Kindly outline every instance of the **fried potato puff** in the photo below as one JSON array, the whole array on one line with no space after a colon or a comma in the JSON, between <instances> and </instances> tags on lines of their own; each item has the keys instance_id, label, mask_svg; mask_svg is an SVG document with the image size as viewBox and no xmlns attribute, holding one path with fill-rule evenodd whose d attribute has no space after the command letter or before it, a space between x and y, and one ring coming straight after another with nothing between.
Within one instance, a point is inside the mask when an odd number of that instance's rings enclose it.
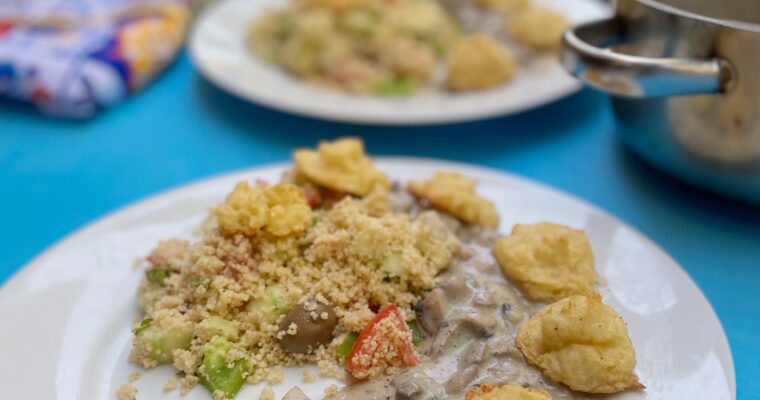
<instances>
[{"instance_id":1,"label":"fried potato puff","mask_svg":"<svg viewBox=\"0 0 760 400\"><path fill-rule=\"evenodd\" d=\"M252 237L262 232L266 232L275 236L284 236L306 230L311 217L311 208L307 205L302 188L289 184L278 184L271 186L258 185L252 186L243 181L238 183L233 191L227 197L224 202L214 209L213 213L218 221L220 231L227 235L233 235L239 233Z\"/></svg>"},{"instance_id":2,"label":"fried potato puff","mask_svg":"<svg viewBox=\"0 0 760 400\"><path fill-rule=\"evenodd\" d=\"M492 37L484 34L478 34L459 39L452 46L448 54L449 69L446 84L449 89L457 91L484 89L496 86L512 78L516 72L517 64L508 50Z\"/></svg>"},{"instance_id":3,"label":"fried potato puff","mask_svg":"<svg viewBox=\"0 0 760 400\"><path fill-rule=\"evenodd\" d=\"M545 307L520 326L517 333L515 343L529 363L539 368L546 377L566 385L573 390L590 393L613 393L625 390L644 388L633 371L636 364L636 355L625 323L615 310L603 303L599 294L571 296Z\"/></svg>"},{"instance_id":4,"label":"fried potato puff","mask_svg":"<svg viewBox=\"0 0 760 400\"><path fill-rule=\"evenodd\" d=\"M321 142L316 151L309 149L302 149L295 151L294 156L296 173L306 177L310 181L329 189L358 196L364 196L370 193L376 185L386 188L390 187L388 178L374 167L370 158L365 154L362 142L357 138L343 138L330 142Z\"/></svg>"},{"instance_id":5,"label":"fried potato puff","mask_svg":"<svg viewBox=\"0 0 760 400\"><path fill-rule=\"evenodd\" d=\"M483 384L476 388L468 390L465 396L465 400L552 400L551 396L545 390L538 388L527 388L516 385L505 385L498 387L494 385L487 384Z\"/></svg>"},{"instance_id":6,"label":"fried potato puff","mask_svg":"<svg viewBox=\"0 0 760 400\"><path fill-rule=\"evenodd\" d=\"M506 277L516 284L528 298L538 301L558 300L571 295L590 293L596 280L592 250L584 232L561 225L547 222L527 225L516 224L509 236L500 238L495 244L492 251Z\"/></svg>"},{"instance_id":7,"label":"fried potato puff","mask_svg":"<svg viewBox=\"0 0 760 400\"><path fill-rule=\"evenodd\" d=\"M477 194L475 190L476 182L455 172L438 172L431 179L424 181L413 181L408 184L408 191L416 197L426 199L436 208L449 213L467 223L474 224L479 224L489 228L497 228L499 221L499 215L491 202Z\"/></svg>"},{"instance_id":8,"label":"fried potato puff","mask_svg":"<svg viewBox=\"0 0 760 400\"><path fill-rule=\"evenodd\" d=\"M547 50L557 48L561 43L561 39L563 32L568 24L566 18L560 13L547 9L535 7L530 7L521 11L513 17L507 17L505 29L508 32L520 43L538 50Z\"/></svg>"}]
</instances>

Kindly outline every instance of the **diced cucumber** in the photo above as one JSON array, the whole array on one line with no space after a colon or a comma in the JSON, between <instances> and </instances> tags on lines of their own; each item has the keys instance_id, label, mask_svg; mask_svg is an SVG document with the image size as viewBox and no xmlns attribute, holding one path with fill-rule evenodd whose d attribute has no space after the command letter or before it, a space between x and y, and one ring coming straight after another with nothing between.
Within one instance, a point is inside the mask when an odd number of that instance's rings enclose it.
<instances>
[{"instance_id":1,"label":"diced cucumber","mask_svg":"<svg viewBox=\"0 0 760 400\"><path fill-rule=\"evenodd\" d=\"M154 306L166 293L166 289L151 285L146 287L142 285L138 290L137 296L137 301L139 306L144 312L149 313L148 310Z\"/></svg>"},{"instance_id":2,"label":"diced cucumber","mask_svg":"<svg viewBox=\"0 0 760 400\"><path fill-rule=\"evenodd\" d=\"M388 77L380 81L375 85L374 90L375 94L383 96L407 96L414 92L416 88L416 84L410 79L402 77Z\"/></svg>"},{"instance_id":3,"label":"diced cucumber","mask_svg":"<svg viewBox=\"0 0 760 400\"><path fill-rule=\"evenodd\" d=\"M256 314L266 322L272 323L281 315L287 312L289 308L289 306L280 287L276 285L273 285L266 288L265 292L263 297L248 304L247 309L248 311Z\"/></svg>"},{"instance_id":4,"label":"diced cucumber","mask_svg":"<svg viewBox=\"0 0 760 400\"><path fill-rule=\"evenodd\" d=\"M199 374L199 382L210 390L212 394L218 390L224 393L226 399L232 399L240 389L245 382L248 375L247 360L243 358L232 361L228 359L229 352L233 349L233 345L226 339L217 336L204 346L204 357L202 363L203 368Z\"/></svg>"},{"instance_id":5,"label":"diced cucumber","mask_svg":"<svg viewBox=\"0 0 760 400\"><path fill-rule=\"evenodd\" d=\"M384 272L390 277L400 277L403 272L402 257L398 254L394 253L387 256L383 261L381 267Z\"/></svg>"},{"instance_id":6,"label":"diced cucumber","mask_svg":"<svg viewBox=\"0 0 760 400\"><path fill-rule=\"evenodd\" d=\"M238 333L238 327L232 322L220 317L212 316L200 322L199 327L208 333L208 336L220 336L229 339L233 339L237 337Z\"/></svg>"},{"instance_id":7,"label":"diced cucumber","mask_svg":"<svg viewBox=\"0 0 760 400\"><path fill-rule=\"evenodd\" d=\"M156 267L158 268L153 268L146 270L145 274L148 281L152 283L156 284L160 286L164 286L164 281L170 274L170 269L162 267Z\"/></svg>"},{"instance_id":8,"label":"diced cucumber","mask_svg":"<svg viewBox=\"0 0 760 400\"><path fill-rule=\"evenodd\" d=\"M142 349L148 357L160 363L168 363L173 361L172 351L176 349L185 349L189 348L193 337L193 329L190 325L174 328L167 331L163 331L154 324L148 322L147 326L139 325L134 343L135 347Z\"/></svg>"},{"instance_id":9,"label":"diced cucumber","mask_svg":"<svg viewBox=\"0 0 760 400\"><path fill-rule=\"evenodd\" d=\"M416 320L410 320L406 322L412 334L412 341L415 346L420 344L425 338L425 334L423 333Z\"/></svg>"},{"instance_id":10,"label":"diced cucumber","mask_svg":"<svg viewBox=\"0 0 760 400\"><path fill-rule=\"evenodd\" d=\"M352 349L354 344L358 337L358 333L354 332L350 332L344 340L338 347L336 350L337 354L342 357L347 357L350 353Z\"/></svg>"}]
</instances>

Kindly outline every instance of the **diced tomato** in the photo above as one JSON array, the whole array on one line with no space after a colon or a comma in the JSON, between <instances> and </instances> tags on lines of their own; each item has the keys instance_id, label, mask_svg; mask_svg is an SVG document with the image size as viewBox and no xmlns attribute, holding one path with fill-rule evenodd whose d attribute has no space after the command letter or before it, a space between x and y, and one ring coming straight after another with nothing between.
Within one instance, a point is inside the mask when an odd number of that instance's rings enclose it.
<instances>
[{"instance_id":1,"label":"diced tomato","mask_svg":"<svg viewBox=\"0 0 760 400\"><path fill-rule=\"evenodd\" d=\"M241 272L236 268L231 266L226 266L225 269L235 281L239 281L241 276Z\"/></svg>"},{"instance_id":2,"label":"diced tomato","mask_svg":"<svg viewBox=\"0 0 760 400\"><path fill-rule=\"evenodd\" d=\"M367 371L373 365L367 365L360 360L372 359L376 350L374 343L391 341L395 346L401 362L404 366L415 366L419 361L419 356L411 343L411 334L403 316L395 304L390 304L381 309L375 316L361 331L346 360L345 370L355 376L366 376ZM389 320L398 329L394 331L402 334L390 335L379 328L380 323Z\"/></svg>"},{"instance_id":3,"label":"diced tomato","mask_svg":"<svg viewBox=\"0 0 760 400\"><path fill-rule=\"evenodd\" d=\"M322 201L321 195L319 191L316 187L308 183L303 186L305 199L310 208L314 208L318 206Z\"/></svg>"},{"instance_id":4,"label":"diced tomato","mask_svg":"<svg viewBox=\"0 0 760 400\"><path fill-rule=\"evenodd\" d=\"M0 37L4 36L9 32L10 32L13 27L13 24L9 21L0 21Z\"/></svg>"}]
</instances>

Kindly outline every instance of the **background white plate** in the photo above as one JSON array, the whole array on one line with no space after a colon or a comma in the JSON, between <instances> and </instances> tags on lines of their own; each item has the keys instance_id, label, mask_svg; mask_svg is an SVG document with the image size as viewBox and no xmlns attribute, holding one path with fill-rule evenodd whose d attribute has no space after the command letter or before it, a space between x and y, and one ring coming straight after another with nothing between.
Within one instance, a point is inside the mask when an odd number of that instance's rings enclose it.
<instances>
[{"instance_id":1,"label":"background white plate","mask_svg":"<svg viewBox=\"0 0 760 400\"><path fill-rule=\"evenodd\" d=\"M514 80L491 90L457 94L442 92L425 93L402 99L356 96L307 84L260 60L247 49L245 40L249 24L262 11L287 4L287 0L222 0L206 9L199 18L190 37L189 47L193 60L203 75L226 91L253 102L292 113L325 119L374 124L428 124L470 120L510 114L539 106L565 96L579 89L581 84L564 71L555 56L547 55L535 61L535 69L521 69ZM563 11L574 24L606 17L610 12L609 7L598 0L536 0L535 3Z\"/></svg>"},{"instance_id":2,"label":"background white plate","mask_svg":"<svg viewBox=\"0 0 760 400\"><path fill-rule=\"evenodd\" d=\"M239 180L256 178L278 181L283 165L254 169L193 184L138 203L74 233L32 261L0 289L0 399L68 400L115 399L115 391L137 367L126 362L132 336L130 329L139 312L133 295L143 272L132 267L136 258L145 256L159 240L179 236L190 238L209 208L220 202ZM394 179L424 179L439 170L455 170L479 180L479 190L495 202L502 217L501 232L508 232L514 224L548 220L584 229L591 242L602 283L600 290L606 302L615 308L628 323L638 358L637 372L647 388L646 392L618 394L615 399L644 399L735 400L734 368L728 344L719 322L707 301L685 272L651 242L622 223L587 204L539 184L504 173L463 164L406 158L380 158L376 164ZM177 390L162 396L161 388L174 371L167 366L148 371L136 383L139 399L181 399ZM330 379L304 385L297 370L288 371L285 382L275 388L279 399L292 385L298 385L315 399L320 398ZM256 399L264 385L247 386L237 397L242 400ZM209 393L202 387L196 387L184 399L209 400Z\"/></svg>"}]
</instances>

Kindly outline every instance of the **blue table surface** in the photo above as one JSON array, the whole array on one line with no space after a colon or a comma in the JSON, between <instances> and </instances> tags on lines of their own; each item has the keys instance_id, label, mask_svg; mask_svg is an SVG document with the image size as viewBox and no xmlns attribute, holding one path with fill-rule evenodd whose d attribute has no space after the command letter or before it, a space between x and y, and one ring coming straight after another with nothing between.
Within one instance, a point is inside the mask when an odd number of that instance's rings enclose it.
<instances>
[{"instance_id":1,"label":"blue table surface","mask_svg":"<svg viewBox=\"0 0 760 400\"><path fill-rule=\"evenodd\" d=\"M721 198L678 182L644 164L621 145L615 134L616 127L607 96L588 90L522 115L472 123L441 126L390 128L340 124L291 116L243 102L215 88L200 76L183 53L175 65L143 93L90 121L76 122L41 117L29 108L2 101L0 107L0 283L6 280L34 256L70 232L114 210L145 197L200 178L266 163L288 160L293 147L314 145L319 139L351 134L363 136L371 153L426 156L470 162L520 174L564 190L597 205L643 232L669 252L699 285L719 315L733 350L739 399L760 398L759 360L760 356L760 208Z\"/></svg>"}]
</instances>

